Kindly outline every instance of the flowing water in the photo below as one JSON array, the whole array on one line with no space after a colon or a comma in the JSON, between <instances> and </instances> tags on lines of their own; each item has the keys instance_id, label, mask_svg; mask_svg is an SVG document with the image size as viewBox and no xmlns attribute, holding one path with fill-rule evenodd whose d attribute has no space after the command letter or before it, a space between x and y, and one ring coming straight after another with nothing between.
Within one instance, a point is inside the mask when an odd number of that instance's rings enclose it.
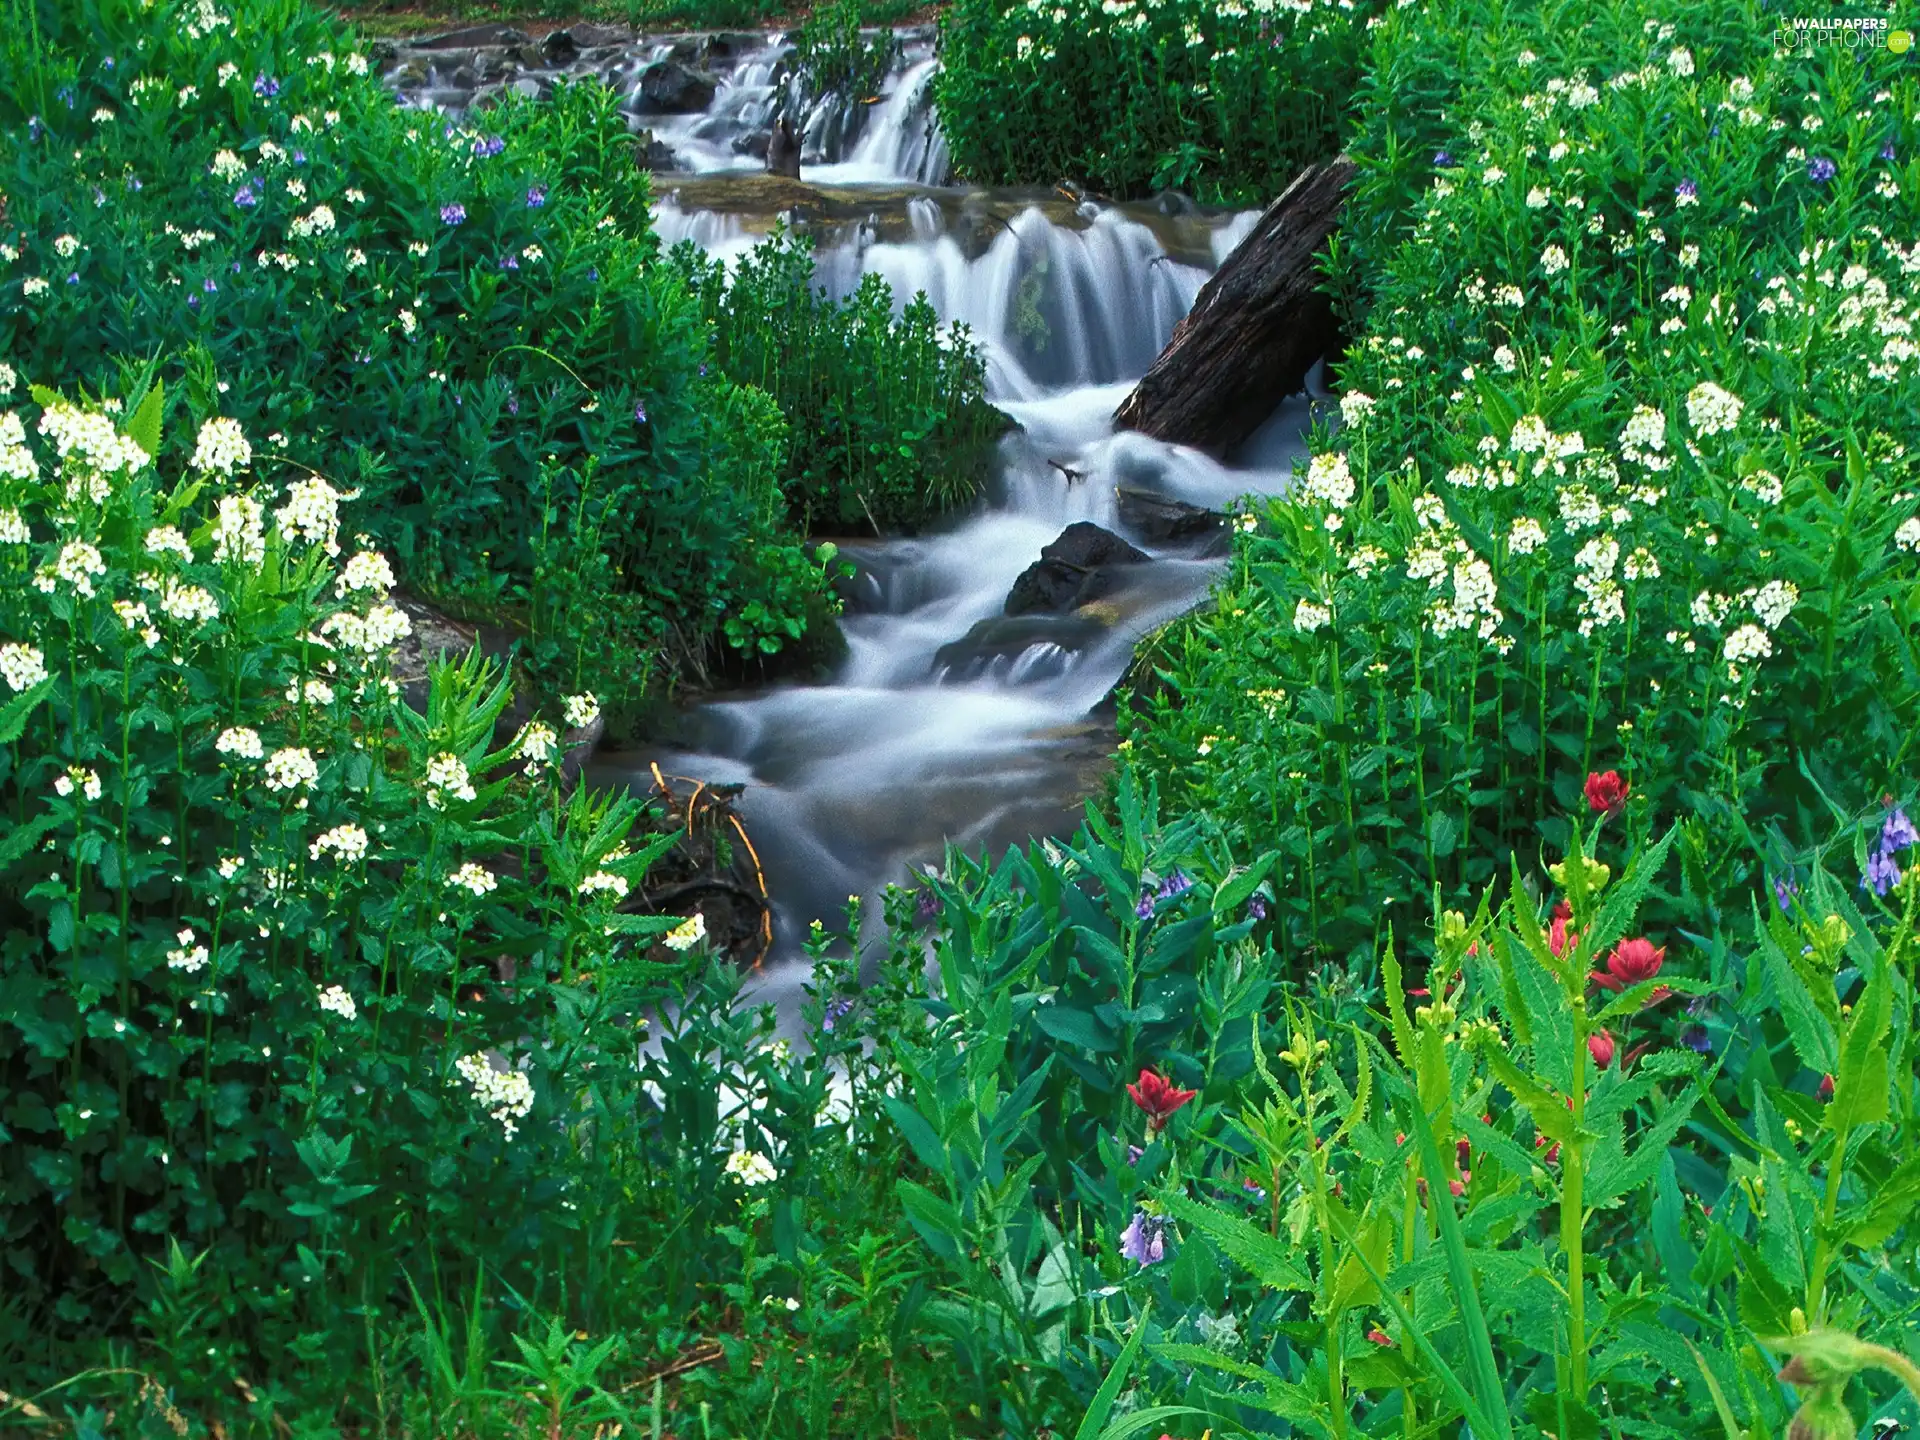
<instances>
[{"instance_id":1,"label":"flowing water","mask_svg":"<svg viewBox=\"0 0 1920 1440\"><path fill-rule=\"evenodd\" d=\"M793 1031L805 969L799 946L812 919L836 923L853 895L875 916L883 887L942 860L949 841L977 853L1073 830L1106 765L1114 738L1104 705L1142 636L1198 602L1219 570L1221 545L1155 543L1137 524L1170 501L1222 511L1247 492L1277 493L1302 447L1309 400L1285 403L1229 468L1195 451L1112 430L1111 415L1254 216L1203 212L1183 203L1110 206L1055 192L945 188L946 158L927 95L934 64L926 35L913 32L878 103L848 112L818 106L806 117L801 184L767 175L749 152L784 100L788 51L777 36L741 52L703 113L646 121L679 170L656 177L656 224L666 244L689 238L719 257L738 256L782 217L814 235L819 283L844 295L868 272L885 277L899 304L923 291L945 321L965 323L988 356L990 396L1018 425L1001 444L997 474L981 506L936 534L842 545L860 573L848 589L845 662L826 684L786 684L705 704L686 716L673 748L598 757L595 779L650 790L653 762L670 774L744 787L736 806L753 837L775 905L775 945L753 988ZM1003 616L1012 582L1074 521L1116 530L1155 558L1128 568L1122 590L1067 616ZM669 50L639 47L631 74Z\"/></svg>"}]
</instances>

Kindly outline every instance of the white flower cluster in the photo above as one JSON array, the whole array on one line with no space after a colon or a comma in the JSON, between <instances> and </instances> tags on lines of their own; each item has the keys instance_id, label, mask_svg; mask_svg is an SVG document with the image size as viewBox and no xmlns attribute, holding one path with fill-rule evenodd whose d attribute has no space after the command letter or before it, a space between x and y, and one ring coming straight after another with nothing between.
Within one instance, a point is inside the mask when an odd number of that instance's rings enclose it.
<instances>
[{"instance_id":1,"label":"white flower cluster","mask_svg":"<svg viewBox=\"0 0 1920 1440\"><path fill-rule=\"evenodd\" d=\"M177 948L169 951L166 958L169 968L188 974L195 974L210 962L210 954L207 946L197 943L196 933L190 928L184 928L177 933Z\"/></svg>"},{"instance_id":2,"label":"white flower cluster","mask_svg":"<svg viewBox=\"0 0 1920 1440\"><path fill-rule=\"evenodd\" d=\"M106 414L82 410L60 401L44 411L37 427L40 434L51 437L57 453L63 460L76 455L86 464L102 474L134 473L146 466L151 458L134 442L120 435Z\"/></svg>"},{"instance_id":3,"label":"white flower cluster","mask_svg":"<svg viewBox=\"0 0 1920 1440\"><path fill-rule=\"evenodd\" d=\"M14 692L22 692L48 679L43 652L36 647L16 642L0 644L0 673Z\"/></svg>"},{"instance_id":4,"label":"white flower cluster","mask_svg":"<svg viewBox=\"0 0 1920 1440\"><path fill-rule=\"evenodd\" d=\"M248 496L230 495L220 499L214 529L214 559L221 563L235 562L254 568L262 564L265 554L265 542L262 507Z\"/></svg>"},{"instance_id":5,"label":"white flower cluster","mask_svg":"<svg viewBox=\"0 0 1920 1440\"><path fill-rule=\"evenodd\" d=\"M330 854L337 863L344 865L355 863L364 858L369 848L369 836L363 828L355 824L345 823L322 834L310 846L310 858L317 861Z\"/></svg>"},{"instance_id":6,"label":"white flower cluster","mask_svg":"<svg viewBox=\"0 0 1920 1440\"><path fill-rule=\"evenodd\" d=\"M1376 400L1362 392L1354 391L1343 396L1340 402L1340 409L1343 421L1347 425L1361 424L1375 407Z\"/></svg>"},{"instance_id":7,"label":"white flower cluster","mask_svg":"<svg viewBox=\"0 0 1920 1440\"><path fill-rule=\"evenodd\" d=\"M1671 468L1673 457L1664 453L1666 442L1666 418L1659 410L1640 404L1634 411L1618 438L1622 458L1656 473Z\"/></svg>"},{"instance_id":8,"label":"white flower cluster","mask_svg":"<svg viewBox=\"0 0 1920 1440\"><path fill-rule=\"evenodd\" d=\"M211 173L221 181L230 183L247 173L247 165L232 151L225 148L217 152L210 166Z\"/></svg>"},{"instance_id":9,"label":"white flower cluster","mask_svg":"<svg viewBox=\"0 0 1920 1440\"><path fill-rule=\"evenodd\" d=\"M1723 657L1729 664L1729 677L1737 680L1739 676L1737 667L1742 664L1770 656L1772 652L1771 640L1763 629L1751 623L1739 627L1728 635L1724 643Z\"/></svg>"},{"instance_id":10,"label":"white flower cluster","mask_svg":"<svg viewBox=\"0 0 1920 1440\"><path fill-rule=\"evenodd\" d=\"M316 206L306 215L297 217L289 224L289 233L296 238L308 238L332 233L336 227L335 214L328 205L321 204Z\"/></svg>"},{"instance_id":11,"label":"white flower cluster","mask_svg":"<svg viewBox=\"0 0 1920 1440\"><path fill-rule=\"evenodd\" d=\"M351 995L342 986L334 985L318 991L317 1002L321 1010L336 1014L350 1022L357 1018L357 1006Z\"/></svg>"},{"instance_id":12,"label":"white flower cluster","mask_svg":"<svg viewBox=\"0 0 1920 1440\"><path fill-rule=\"evenodd\" d=\"M338 507L340 496L325 479L315 476L295 482L288 487L288 502L275 512L275 521L282 534L315 545L323 545L330 555L338 555Z\"/></svg>"},{"instance_id":13,"label":"white flower cluster","mask_svg":"<svg viewBox=\"0 0 1920 1440\"><path fill-rule=\"evenodd\" d=\"M287 747L274 752L268 759L265 766L265 782L268 789L278 791L310 787L317 779L317 765L310 751L303 747Z\"/></svg>"},{"instance_id":14,"label":"white flower cluster","mask_svg":"<svg viewBox=\"0 0 1920 1440\"><path fill-rule=\"evenodd\" d=\"M497 877L482 865L469 861L449 875L446 882L449 887L463 889L477 897L483 896L497 889Z\"/></svg>"},{"instance_id":15,"label":"white flower cluster","mask_svg":"<svg viewBox=\"0 0 1920 1440\"><path fill-rule=\"evenodd\" d=\"M1345 453L1327 453L1313 457L1309 465L1304 488L1308 497L1330 506L1337 511L1343 511L1354 501L1356 488Z\"/></svg>"},{"instance_id":16,"label":"white flower cluster","mask_svg":"<svg viewBox=\"0 0 1920 1440\"><path fill-rule=\"evenodd\" d=\"M464 762L450 753L442 752L429 761L424 782L429 806L436 810L445 809L449 801L470 802L476 798L476 791L470 780L468 769Z\"/></svg>"},{"instance_id":17,"label":"white flower cluster","mask_svg":"<svg viewBox=\"0 0 1920 1440\"><path fill-rule=\"evenodd\" d=\"M168 576L161 585L159 604L163 614L184 624L196 625L216 619L220 613L217 600L209 591L200 586L183 584Z\"/></svg>"},{"instance_id":18,"label":"white flower cluster","mask_svg":"<svg viewBox=\"0 0 1920 1440\"><path fill-rule=\"evenodd\" d=\"M411 623L405 612L390 604L384 602L373 607L364 617L349 611L338 611L320 625L320 634L324 637L331 636L349 649L370 656L387 650L411 633Z\"/></svg>"},{"instance_id":19,"label":"white flower cluster","mask_svg":"<svg viewBox=\"0 0 1920 1440\"><path fill-rule=\"evenodd\" d=\"M17 415L12 412L0 413L0 477L21 481L32 481L38 474L38 462L27 447L25 427ZM13 373L8 369L8 378Z\"/></svg>"},{"instance_id":20,"label":"white flower cluster","mask_svg":"<svg viewBox=\"0 0 1920 1440\"><path fill-rule=\"evenodd\" d=\"M102 793L102 786L97 772L85 767L69 766L54 782L54 791L62 798L70 796L77 786L88 803L99 801Z\"/></svg>"},{"instance_id":21,"label":"white flower cluster","mask_svg":"<svg viewBox=\"0 0 1920 1440\"><path fill-rule=\"evenodd\" d=\"M1784 496L1784 486L1780 477L1766 470L1757 470L1740 479L1740 488L1753 495L1765 505L1777 506Z\"/></svg>"},{"instance_id":22,"label":"white flower cluster","mask_svg":"<svg viewBox=\"0 0 1920 1440\"><path fill-rule=\"evenodd\" d=\"M599 717L600 711L596 696L589 691L581 694L563 697L562 716L569 728L580 729L589 726Z\"/></svg>"},{"instance_id":23,"label":"white flower cluster","mask_svg":"<svg viewBox=\"0 0 1920 1440\"><path fill-rule=\"evenodd\" d=\"M456 1064L457 1071L471 1088L475 1102L503 1127L506 1139L511 1140L517 1132L518 1122L530 1113L534 1098L531 1082L523 1072L510 1069L496 1069L486 1054L477 1052L461 1058Z\"/></svg>"},{"instance_id":24,"label":"white flower cluster","mask_svg":"<svg viewBox=\"0 0 1920 1440\"><path fill-rule=\"evenodd\" d=\"M327 706L333 703L336 696L332 686L325 681L317 678L309 678L303 684L297 680L290 682L285 694L287 702L297 704L303 701L310 706Z\"/></svg>"},{"instance_id":25,"label":"white flower cluster","mask_svg":"<svg viewBox=\"0 0 1920 1440\"><path fill-rule=\"evenodd\" d=\"M215 741L216 752L244 759L260 759L265 752L258 732L248 727L232 727L222 731Z\"/></svg>"},{"instance_id":26,"label":"white flower cluster","mask_svg":"<svg viewBox=\"0 0 1920 1440\"><path fill-rule=\"evenodd\" d=\"M180 530L172 526L161 526L148 531L143 544L147 553L157 555L172 553L190 564L194 557L190 544Z\"/></svg>"},{"instance_id":27,"label":"white flower cluster","mask_svg":"<svg viewBox=\"0 0 1920 1440\"><path fill-rule=\"evenodd\" d=\"M202 423L197 435L196 446L190 463L195 470L229 477L237 470L246 468L251 462L252 454L250 445L239 423L228 417L213 417Z\"/></svg>"},{"instance_id":28,"label":"white flower cluster","mask_svg":"<svg viewBox=\"0 0 1920 1440\"><path fill-rule=\"evenodd\" d=\"M774 1181L779 1173L768 1158L755 1152L740 1150L731 1153L724 1165L724 1172L741 1180L743 1184L751 1188Z\"/></svg>"},{"instance_id":29,"label":"white flower cluster","mask_svg":"<svg viewBox=\"0 0 1920 1440\"><path fill-rule=\"evenodd\" d=\"M706 924L704 915L696 913L666 934L662 943L669 949L679 952L686 951L706 936Z\"/></svg>"},{"instance_id":30,"label":"white flower cluster","mask_svg":"<svg viewBox=\"0 0 1920 1440\"><path fill-rule=\"evenodd\" d=\"M44 593L52 593L58 584L64 584L78 596L89 599L95 594L92 577L106 573L105 562L98 549L87 542L73 541L64 545L53 562L40 568L34 579L34 586Z\"/></svg>"},{"instance_id":31,"label":"white flower cluster","mask_svg":"<svg viewBox=\"0 0 1920 1440\"><path fill-rule=\"evenodd\" d=\"M16 507L0 507L0 543L23 545L31 542L31 531L25 519Z\"/></svg>"},{"instance_id":32,"label":"white flower cluster","mask_svg":"<svg viewBox=\"0 0 1920 1440\"><path fill-rule=\"evenodd\" d=\"M545 763L553 759L558 747L558 736L552 727L539 720L528 721L514 741L514 750L533 764Z\"/></svg>"},{"instance_id":33,"label":"white flower cluster","mask_svg":"<svg viewBox=\"0 0 1920 1440\"><path fill-rule=\"evenodd\" d=\"M1743 409L1743 402L1729 392L1710 382L1704 382L1692 388L1687 397L1686 404L1689 420L1695 431L1704 436L1730 432L1736 427Z\"/></svg>"},{"instance_id":34,"label":"white flower cluster","mask_svg":"<svg viewBox=\"0 0 1920 1440\"><path fill-rule=\"evenodd\" d=\"M1894 542L1900 549L1910 552L1920 553L1920 515L1905 520L1895 531Z\"/></svg>"},{"instance_id":35,"label":"white flower cluster","mask_svg":"<svg viewBox=\"0 0 1920 1440\"><path fill-rule=\"evenodd\" d=\"M1312 634L1329 624L1332 618L1330 607L1304 597L1297 603L1293 618L1294 629L1299 633Z\"/></svg>"},{"instance_id":36,"label":"white flower cluster","mask_svg":"<svg viewBox=\"0 0 1920 1440\"><path fill-rule=\"evenodd\" d=\"M1600 535L1589 540L1576 555L1574 587L1581 593L1579 630L1582 635L1590 637L1595 629L1607 628L1624 620L1624 594L1614 575L1620 561L1620 547L1612 535Z\"/></svg>"},{"instance_id":37,"label":"white flower cluster","mask_svg":"<svg viewBox=\"0 0 1920 1440\"><path fill-rule=\"evenodd\" d=\"M395 583L395 577L388 559L379 552L362 550L351 556L336 581L336 596L343 598L349 594L370 590L383 597Z\"/></svg>"},{"instance_id":38,"label":"white flower cluster","mask_svg":"<svg viewBox=\"0 0 1920 1440\"><path fill-rule=\"evenodd\" d=\"M1509 531L1508 548L1510 553L1517 556L1529 555L1546 543L1548 538L1545 530L1538 520L1525 516L1520 516L1515 519Z\"/></svg>"},{"instance_id":39,"label":"white flower cluster","mask_svg":"<svg viewBox=\"0 0 1920 1440\"><path fill-rule=\"evenodd\" d=\"M1796 606L1799 596L1798 588L1790 582L1774 579L1762 586L1751 596L1751 605L1756 616L1769 631L1776 630Z\"/></svg>"}]
</instances>

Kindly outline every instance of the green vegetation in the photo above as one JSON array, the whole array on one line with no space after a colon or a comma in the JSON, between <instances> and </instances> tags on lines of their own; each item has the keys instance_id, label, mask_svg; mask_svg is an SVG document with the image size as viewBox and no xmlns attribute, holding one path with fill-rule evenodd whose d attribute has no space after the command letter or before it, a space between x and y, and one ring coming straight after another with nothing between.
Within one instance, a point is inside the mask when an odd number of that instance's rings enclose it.
<instances>
[{"instance_id":1,"label":"green vegetation","mask_svg":"<svg viewBox=\"0 0 1920 1440\"><path fill-rule=\"evenodd\" d=\"M644 649L672 669L793 644L831 566L790 525L915 524L970 494L991 423L972 347L873 286L840 305L814 293L805 249L779 236L731 281L691 252L659 256L619 121L585 89L454 132L387 105L329 24L278 0L236 24L200 0L12 10L0 100L8 181L0 292L0 863L0 1428L45 1436L1045 1437L1847 1437L1920 1424L1916 1006L1920 969L1920 498L1912 342L1920 101L1909 65L1883 50L1773 49L1761 6L1481 4L1236 13L1215 5L953 11L942 90L955 150L975 176L1262 194L1339 144L1361 171L1327 274L1356 338L1293 498L1244 510L1214 603L1153 641L1113 787L1074 838L947 866L889 901L892 946L866 982L816 929L803 1035L781 1042L694 922L634 913L658 820L556 775L561 740ZM476 659L435 668L424 712L395 694L391 574L522 618L543 719L500 728L511 679Z\"/></svg>"},{"instance_id":2,"label":"green vegetation","mask_svg":"<svg viewBox=\"0 0 1920 1440\"><path fill-rule=\"evenodd\" d=\"M975 497L1005 418L984 399L984 360L962 326L944 332L925 296L915 296L896 320L890 288L870 273L851 297L837 304L812 286L812 244L782 232L744 256L732 278L687 241L670 258L705 305L716 336L715 358L728 379L771 393L791 421L786 493L806 527L871 528L875 533L916 526Z\"/></svg>"},{"instance_id":3,"label":"green vegetation","mask_svg":"<svg viewBox=\"0 0 1920 1440\"><path fill-rule=\"evenodd\" d=\"M1387 7L1373 0L1338 5L1231 0L1215 6L1142 0L957 0L942 14L943 69L936 82L937 101L957 173L977 182L1034 184L1070 179L1122 199L1174 187L1206 200L1260 203L1273 195L1276 181L1337 149L1349 98L1360 79L1370 20Z\"/></svg>"}]
</instances>

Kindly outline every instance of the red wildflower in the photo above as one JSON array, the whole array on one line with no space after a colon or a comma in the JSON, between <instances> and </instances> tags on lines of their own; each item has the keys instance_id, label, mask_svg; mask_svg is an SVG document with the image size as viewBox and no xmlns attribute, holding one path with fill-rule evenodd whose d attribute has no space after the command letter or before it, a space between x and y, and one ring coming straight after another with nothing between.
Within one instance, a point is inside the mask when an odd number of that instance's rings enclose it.
<instances>
[{"instance_id":1,"label":"red wildflower","mask_svg":"<svg viewBox=\"0 0 1920 1440\"><path fill-rule=\"evenodd\" d=\"M1135 1104L1148 1115L1149 1134L1161 1130L1173 1114L1197 1095L1197 1090L1180 1089L1152 1070L1144 1068L1139 1072L1138 1082L1127 1085L1127 1092Z\"/></svg>"},{"instance_id":2,"label":"red wildflower","mask_svg":"<svg viewBox=\"0 0 1920 1440\"><path fill-rule=\"evenodd\" d=\"M1587 776L1584 787L1585 795L1592 811L1609 815L1616 814L1624 806L1629 787L1617 771L1609 770L1604 772L1592 772Z\"/></svg>"},{"instance_id":3,"label":"red wildflower","mask_svg":"<svg viewBox=\"0 0 1920 1440\"><path fill-rule=\"evenodd\" d=\"M1578 934L1567 929L1572 914L1570 905L1564 900L1556 904L1552 913L1549 931L1549 942L1552 953L1557 958L1564 956L1578 944Z\"/></svg>"},{"instance_id":4,"label":"red wildflower","mask_svg":"<svg viewBox=\"0 0 1920 1440\"><path fill-rule=\"evenodd\" d=\"M1394 1342L1386 1333L1376 1327L1367 1331L1366 1338L1374 1344L1390 1348Z\"/></svg>"},{"instance_id":5,"label":"red wildflower","mask_svg":"<svg viewBox=\"0 0 1920 1440\"><path fill-rule=\"evenodd\" d=\"M1816 1092L1817 1098L1824 1102L1832 1100L1835 1088L1834 1077L1830 1074L1824 1074Z\"/></svg>"},{"instance_id":6,"label":"red wildflower","mask_svg":"<svg viewBox=\"0 0 1920 1440\"><path fill-rule=\"evenodd\" d=\"M1616 1043L1609 1031L1602 1029L1589 1036L1588 1043L1589 1052L1598 1068L1604 1069L1612 1063L1615 1055Z\"/></svg>"},{"instance_id":7,"label":"red wildflower","mask_svg":"<svg viewBox=\"0 0 1920 1440\"><path fill-rule=\"evenodd\" d=\"M1606 972L1593 972L1590 978L1605 990L1618 991L1652 979L1660 972L1664 959L1664 947L1657 948L1644 938L1622 940L1608 956Z\"/></svg>"}]
</instances>

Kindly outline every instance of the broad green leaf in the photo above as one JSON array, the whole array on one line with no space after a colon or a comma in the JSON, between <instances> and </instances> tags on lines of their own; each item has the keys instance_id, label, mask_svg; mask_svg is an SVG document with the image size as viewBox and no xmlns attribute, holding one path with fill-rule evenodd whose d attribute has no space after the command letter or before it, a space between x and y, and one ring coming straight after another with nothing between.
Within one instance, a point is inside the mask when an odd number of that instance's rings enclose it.
<instances>
[{"instance_id":1,"label":"broad green leaf","mask_svg":"<svg viewBox=\"0 0 1920 1440\"><path fill-rule=\"evenodd\" d=\"M1146 1337L1151 1310L1143 1303L1132 1333L1104 1379L1075 1434L1075 1440L1093 1440L1101 1434L1136 1357Z\"/></svg>"},{"instance_id":2,"label":"broad green leaf","mask_svg":"<svg viewBox=\"0 0 1920 1440\"><path fill-rule=\"evenodd\" d=\"M1883 963L1877 967L1850 1016L1841 1047L1833 1094L1827 1113L1827 1126L1837 1135L1844 1135L1856 1126L1881 1122L1888 1115L1889 1059L1885 1039L1891 1020L1890 968Z\"/></svg>"},{"instance_id":3,"label":"broad green leaf","mask_svg":"<svg viewBox=\"0 0 1920 1440\"><path fill-rule=\"evenodd\" d=\"M157 459L160 449L164 403L163 383L157 376L127 424L124 433L148 455Z\"/></svg>"}]
</instances>

